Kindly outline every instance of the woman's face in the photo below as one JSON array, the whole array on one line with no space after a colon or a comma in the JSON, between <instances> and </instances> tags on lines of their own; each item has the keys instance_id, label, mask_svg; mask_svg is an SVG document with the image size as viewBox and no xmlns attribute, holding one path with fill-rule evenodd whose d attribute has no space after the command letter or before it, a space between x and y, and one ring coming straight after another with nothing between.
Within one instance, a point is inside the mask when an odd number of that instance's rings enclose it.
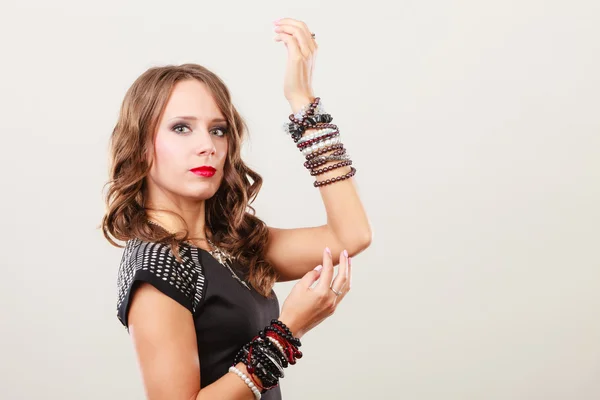
<instances>
[{"instance_id":1,"label":"woman's face","mask_svg":"<svg viewBox=\"0 0 600 400\"><path fill-rule=\"evenodd\" d=\"M166 197L177 202L178 197L190 200L205 200L213 196L219 188L223 175L223 171L228 149L228 127L226 121L205 84L196 80L185 80L177 83L174 88L158 125L154 143L155 158L149 174L148 181L151 197Z\"/></svg>"}]
</instances>

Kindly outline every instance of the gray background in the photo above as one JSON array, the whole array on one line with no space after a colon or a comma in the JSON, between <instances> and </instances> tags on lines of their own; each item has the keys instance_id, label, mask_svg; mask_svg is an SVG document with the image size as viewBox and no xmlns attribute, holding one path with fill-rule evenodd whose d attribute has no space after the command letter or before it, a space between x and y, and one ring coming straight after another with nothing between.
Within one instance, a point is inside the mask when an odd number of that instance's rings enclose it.
<instances>
[{"instance_id":1,"label":"gray background","mask_svg":"<svg viewBox=\"0 0 600 400\"><path fill-rule=\"evenodd\" d=\"M376 233L371 248L355 259L353 290L333 317L305 337L305 356L282 383L285 399L503 399L600 399L600 210L600 117L600 3L596 1L471 1L349 2L305 0L248 2L159 2L3 1L0 11L0 106L2 129L0 153L2 223L0 297L0 399L143 399L142 387L130 339L115 317L116 273L122 251L104 241L97 227L103 214L102 186L107 178L107 143L126 89L146 68L158 64L198 62L223 76L250 127L252 139L244 150L247 161L265 177L264 188L255 204L259 215L270 225L281 227L311 226L325 222L321 199L290 140L279 131L290 110L281 92L286 48L272 40L272 20L287 16L307 21L321 45L313 85L342 131L343 139L358 168L357 183ZM282 301L292 285L276 287Z\"/></svg>"}]
</instances>

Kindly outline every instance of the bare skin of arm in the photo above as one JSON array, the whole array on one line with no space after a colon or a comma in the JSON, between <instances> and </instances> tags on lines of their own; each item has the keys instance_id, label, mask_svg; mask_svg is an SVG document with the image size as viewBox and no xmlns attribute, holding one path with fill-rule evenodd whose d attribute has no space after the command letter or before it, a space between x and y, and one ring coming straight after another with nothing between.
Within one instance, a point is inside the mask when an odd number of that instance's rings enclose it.
<instances>
[{"instance_id":1,"label":"bare skin of arm","mask_svg":"<svg viewBox=\"0 0 600 400\"><path fill-rule=\"evenodd\" d=\"M142 283L135 292L129 312L129 328L137 355L147 399L152 400L210 400L214 399L253 400L255 396L245 383L236 375L229 373L210 385L200 388L200 365L193 319L191 313L181 305L163 294L150 284ZM246 367L241 363L236 367L248 376Z\"/></svg>"}]
</instances>

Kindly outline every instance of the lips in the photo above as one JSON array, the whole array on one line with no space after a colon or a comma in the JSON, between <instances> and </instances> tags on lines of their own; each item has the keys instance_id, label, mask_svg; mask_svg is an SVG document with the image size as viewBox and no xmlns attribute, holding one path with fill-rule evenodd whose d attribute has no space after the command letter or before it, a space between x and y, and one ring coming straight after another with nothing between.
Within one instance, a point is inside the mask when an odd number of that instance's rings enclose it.
<instances>
[{"instance_id":1,"label":"lips","mask_svg":"<svg viewBox=\"0 0 600 400\"><path fill-rule=\"evenodd\" d=\"M191 169L190 171L195 174L199 176L207 177L211 177L216 173L216 169L212 167L208 166L201 166L203 167L199 167Z\"/></svg>"}]
</instances>

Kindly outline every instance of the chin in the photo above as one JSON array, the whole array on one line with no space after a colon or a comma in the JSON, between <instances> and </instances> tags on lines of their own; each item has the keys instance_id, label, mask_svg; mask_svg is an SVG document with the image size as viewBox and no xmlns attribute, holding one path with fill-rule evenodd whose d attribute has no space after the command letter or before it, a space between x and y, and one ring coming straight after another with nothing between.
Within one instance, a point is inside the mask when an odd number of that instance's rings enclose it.
<instances>
[{"instance_id":1,"label":"chin","mask_svg":"<svg viewBox=\"0 0 600 400\"><path fill-rule=\"evenodd\" d=\"M214 185L203 185L203 187L197 188L191 188L185 192L186 196L199 200L205 200L210 198L214 196L218 189L218 186Z\"/></svg>"}]
</instances>

